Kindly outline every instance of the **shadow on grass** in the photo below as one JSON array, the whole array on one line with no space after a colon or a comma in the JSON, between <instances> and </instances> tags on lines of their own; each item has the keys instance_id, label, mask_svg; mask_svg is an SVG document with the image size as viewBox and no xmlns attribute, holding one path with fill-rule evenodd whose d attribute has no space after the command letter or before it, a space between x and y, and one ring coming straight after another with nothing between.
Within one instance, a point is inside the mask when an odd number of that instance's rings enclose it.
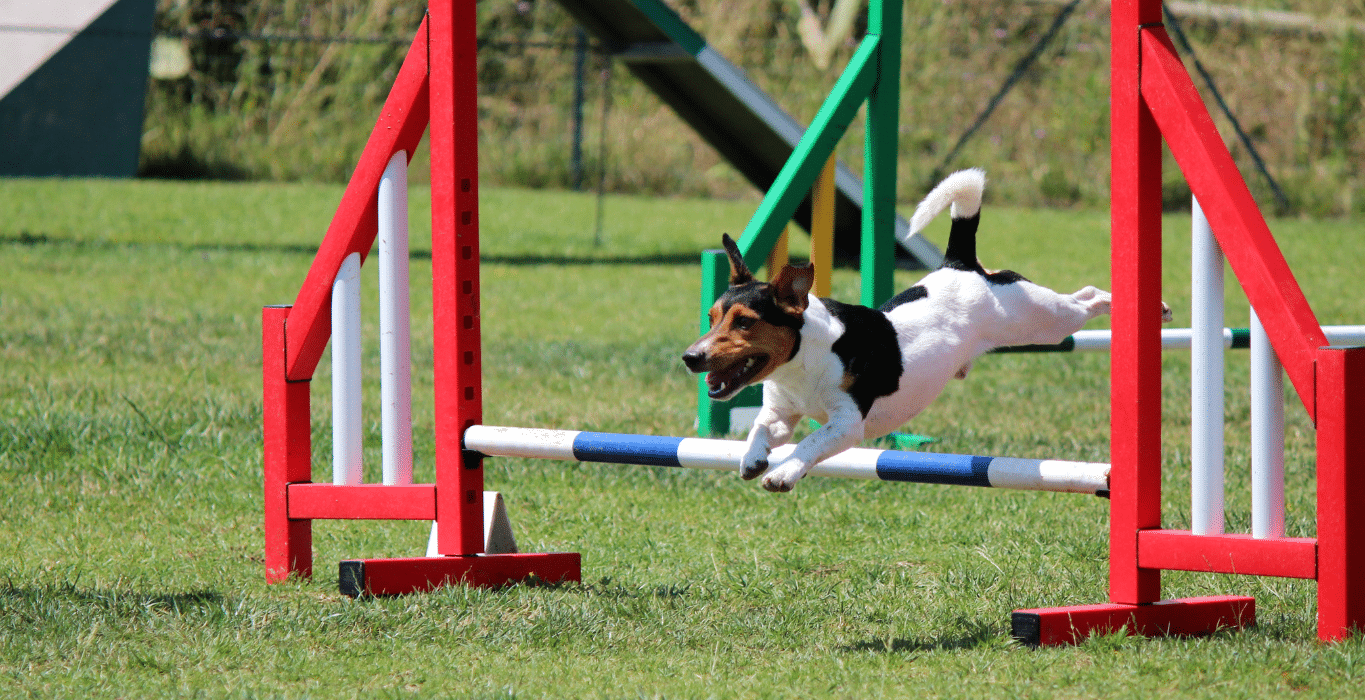
<instances>
[{"instance_id":1,"label":"shadow on grass","mask_svg":"<svg viewBox=\"0 0 1365 700\"><path fill-rule=\"evenodd\" d=\"M209 590L164 593L114 589L84 588L73 582L63 582L48 585L18 586L11 584L0 585L0 608L11 614L22 614L21 610L37 611L65 607L61 603L72 603L79 607L119 611L145 611L168 612L178 614L219 604L224 600L221 593Z\"/></svg>"},{"instance_id":2,"label":"shadow on grass","mask_svg":"<svg viewBox=\"0 0 1365 700\"><path fill-rule=\"evenodd\" d=\"M139 166L137 176L141 178L176 180L201 180L242 181L247 180L250 174L246 169L231 163L205 158L193 152L188 146L183 145L175 154L162 154L146 158Z\"/></svg>"},{"instance_id":3,"label":"shadow on grass","mask_svg":"<svg viewBox=\"0 0 1365 700\"><path fill-rule=\"evenodd\" d=\"M925 638L882 638L853 643L840 648L844 652L865 652L897 654L974 648L993 643L999 635L996 625L976 621L960 620L957 629L944 630L942 634Z\"/></svg>"},{"instance_id":4,"label":"shadow on grass","mask_svg":"<svg viewBox=\"0 0 1365 700\"><path fill-rule=\"evenodd\" d=\"M0 245L93 247L105 248L123 245L141 247L171 248L194 252L263 253L291 255L315 255L319 249L317 245L278 243L206 243L138 242L123 243L103 241L89 241L26 231L15 233L0 233ZM485 253L480 256L483 263L514 266L563 265L599 265L694 265L700 262L700 253L680 252L639 255L546 255L524 254L502 255ZM431 260L432 252L427 249L413 249L408 257L414 260Z\"/></svg>"}]
</instances>

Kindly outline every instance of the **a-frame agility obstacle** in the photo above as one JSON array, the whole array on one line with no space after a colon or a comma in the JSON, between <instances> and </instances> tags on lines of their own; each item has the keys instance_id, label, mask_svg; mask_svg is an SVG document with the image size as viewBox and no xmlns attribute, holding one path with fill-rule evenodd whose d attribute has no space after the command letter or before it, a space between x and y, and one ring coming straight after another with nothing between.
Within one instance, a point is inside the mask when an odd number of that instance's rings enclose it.
<instances>
[{"instance_id":1,"label":"a-frame agility obstacle","mask_svg":"<svg viewBox=\"0 0 1365 700\"><path fill-rule=\"evenodd\" d=\"M1160 0L1114 0L1112 16L1112 286L1113 290L1110 599L1106 604L1015 611L1014 636L1033 644L1068 643L1094 632L1121 630L1143 634L1195 634L1254 623L1254 599L1237 595L1162 601L1160 571L1183 570L1316 579L1318 589L1318 637L1339 640L1365 626L1365 512L1347 502L1365 493L1365 348L1330 348L1161 25ZM435 0L420 29L294 305L264 308L263 319L265 532L267 580L312 575L311 521L315 519L430 519L438 523L437 557L349 561L341 584L355 594L398 594L454 583L497 585L533 577L548 581L580 579L579 554L484 554L482 455L465 449L465 432L482 423L479 287L475 9L472 0ZM1199 535L1161 528L1161 380L1159 323L1151 311L1161 300L1161 138L1169 144L1317 430L1317 537L1255 539L1246 535ZM410 155L429 121L431 128L432 254L435 349L435 483L408 486L312 484L309 403L310 380L330 335L329 307L333 281L348 255L366 256L376 238L376 191L387 163L397 152Z\"/></svg>"}]
</instances>

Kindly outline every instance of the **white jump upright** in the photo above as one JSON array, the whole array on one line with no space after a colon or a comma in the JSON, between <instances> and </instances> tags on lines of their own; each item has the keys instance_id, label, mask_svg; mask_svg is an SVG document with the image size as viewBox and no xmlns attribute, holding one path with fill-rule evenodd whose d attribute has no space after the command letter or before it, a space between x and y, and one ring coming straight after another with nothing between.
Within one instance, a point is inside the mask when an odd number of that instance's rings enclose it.
<instances>
[{"instance_id":1,"label":"white jump upright","mask_svg":"<svg viewBox=\"0 0 1365 700\"><path fill-rule=\"evenodd\" d=\"M332 328L332 345L333 482L338 485L357 485L362 483L363 426L361 412L361 314L360 291L360 253L350 253L344 260L333 283L331 306Z\"/></svg>"},{"instance_id":2,"label":"white jump upright","mask_svg":"<svg viewBox=\"0 0 1365 700\"><path fill-rule=\"evenodd\" d=\"M406 154L400 151L391 158L378 187L378 259L381 373L382 468L384 485L412 484L410 308L409 283L407 164ZM340 485L357 485L363 483L363 451L360 272L360 253L353 252L344 259L332 286L333 483Z\"/></svg>"},{"instance_id":3,"label":"white jump upright","mask_svg":"<svg viewBox=\"0 0 1365 700\"><path fill-rule=\"evenodd\" d=\"M379 314L381 381L382 477L384 485L410 485L412 481L411 333L410 326L407 160L406 152L398 151L389 161L378 187L378 242Z\"/></svg>"},{"instance_id":4,"label":"white jump upright","mask_svg":"<svg viewBox=\"0 0 1365 700\"><path fill-rule=\"evenodd\" d=\"M391 157L377 187L377 215L378 281L382 463L382 484L389 486L413 484L411 327L407 155L400 150ZM360 254L352 253L346 257L334 280L332 299L333 436L333 482L338 485L358 485L363 483L362 454L363 449L360 274ZM517 551L509 520L499 493L485 490L485 553L512 553ZM434 558L437 528L433 520L428 555Z\"/></svg>"},{"instance_id":5,"label":"white jump upright","mask_svg":"<svg viewBox=\"0 0 1365 700\"><path fill-rule=\"evenodd\" d=\"M1250 315L1251 487L1251 516L1253 537L1260 539L1283 537L1285 532L1284 425L1283 370L1256 312L1252 309Z\"/></svg>"},{"instance_id":6,"label":"white jump upright","mask_svg":"<svg viewBox=\"0 0 1365 700\"><path fill-rule=\"evenodd\" d=\"M1191 328L1191 531L1198 536L1223 534L1224 516L1224 451L1223 428L1224 360L1224 257L1197 200L1192 197Z\"/></svg>"}]
</instances>

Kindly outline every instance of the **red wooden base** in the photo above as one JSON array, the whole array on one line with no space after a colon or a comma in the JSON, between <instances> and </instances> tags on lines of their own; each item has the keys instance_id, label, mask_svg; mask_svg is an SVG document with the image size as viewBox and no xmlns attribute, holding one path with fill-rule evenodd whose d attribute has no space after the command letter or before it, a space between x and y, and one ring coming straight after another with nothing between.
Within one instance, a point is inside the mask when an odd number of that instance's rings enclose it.
<instances>
[{"instance_id":1,"label":"red wooden base","mask_svg":"<svg viewBox=\"0 0 1365 700\"><path fill-rule=\"evenodd\" d=\"M534 578L542 582L555 583L581 580L581 556L575 553L531 553L355 560L341 561L339 568L339 587L342 594L353 597L364 595L398 595L432 590L445 585L458 584L483 587L493 587L522 582Z\"/></svg>"},{"instance_id":2,"label":"red wooden base","mask_svg":"<svg viewBox=\"0 0 1365 700\"><path fill-rule=\"evenodd\" d=\"M1012 637L1029 646L1072 644L1083 640L1093 633L1108 633L1120 630L1145 636L1192 636L1208 634L1223 628L1243 628L1255 625L1255 599L1243 596L1211 596L1168 600L1146 605L1107 604L1021 610L1014 611L1011 621Z\"/></svg>"}]
</instances>

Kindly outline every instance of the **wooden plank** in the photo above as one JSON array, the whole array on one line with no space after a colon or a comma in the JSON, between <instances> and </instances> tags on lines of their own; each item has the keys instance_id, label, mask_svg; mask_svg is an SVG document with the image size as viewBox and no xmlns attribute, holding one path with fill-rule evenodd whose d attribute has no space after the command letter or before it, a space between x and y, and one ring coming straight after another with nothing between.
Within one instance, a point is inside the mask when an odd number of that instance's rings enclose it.
<instances>
[{"instance_id":1,"label":"wooden plank","mask_svg":"<svg viewBox=\"0 0 1365 700\"><path fill-rule=\"evenodd\" d=\"M1313 579L1317 576L1317 541L1312 538L1290 538L1256 539L1246 534L1236 534L1201 536L1187 531L1165 530L1145 530L1138 533L1139 566L1144 568Z\"/></svg>"},{"instance_id":2,"label":"wooden plank","mask_svg":"<svg viewBox=\"0 0 1365 700\"><path fill-rule=\"evenodd\" d=\"M431 50L430 101L431 105L432 288L433 299L435 411L438 550L445 556L483 553L483 474L481 458L462 452L463 430L482 421L478 190L477 53L475 3L471 0L441 0L430 4Z\"/></svg>"},{"instance_id":3,"label":"wooden plank","mask_svg":"<svg viewBox=\"0 0 1365 700\"><path fill-rule=\"evenodd\" d=\"M1138 26L1162 19L1159 0L1122 0L1114 3L1112 16L1111 93L1111 210L1112 244L1111 452L1110 601L1129 604L1151 603L1160 599L1160 572L1137 567L1136 531L1160 526L1161 468L1160 460L1161 382L1160 315L1162 267L1161 256L1161 140L1155 124L1139 97Z\"/></svg>"},{"instance_id":4,"label":"wooden plank","mask_svg":"<svg viewBox=\"0 0 1365 700\"><path fill-rule=\"evenodd\" d=\"M1107 604L1016 610L1011 619L1012 637L1029 646L1045 646L1075 644L1094 634L1106 634L1122 631L1130 635L1159 636L1194 636L1210 634L1220 629L1249 627L1255 625L1255 599L1243 596L1212 596L1194 598L1167 600L1145 605Z\"/></svg>"},{"instance_id":5,"label":"wooden plank","mask_svg":"<svg viewBox=\"0 0 1365 700\"><path fill-rule=\"evenodd\" d=\"M470 586L493 587L532 580L549 583L581 580L581 559L579 553L519 553L490 555L356 560L342 561L339 567L339 592L352 597L362 595L399 595L433 590L442 586L462 584Z\"/></svg>"},{"instance_id":6,"label":"wooden plank","mask_svg":"<svg viewBox=\"0 0 1365 700\"><path fill-rule=\"evenodd\" d=\"M1320 352L1318 381L1319 417L1317 439L1317 523L1319 543L1318 608L1318 635L1323 641L1340 640L1365 629L1365 513L1359 502L1365 493L1365 410L1365 348L1323 348Z\"/></svg>"},{"instance_id":7,"label":"wooden plank","mask_svg":"<svg viewBox=\"0 0 1365 700\"><path fill-rule=\"evenodd\" d=\"M292 520L288 513L288 488L291 483L311 481L310 382L288 382L286 375L286 323L290 313L289 306L267 306L262 313L264 527L266 578L271 583L283 581L293 574L309 577L312 571L311 524L308 520Z\"/></svg>"},{"instance_id":8,"label":"wooden plank","mask_svg":"<svg viewBox=\"0 0 1365 700\"><path fill-rule=\"evenodd\" d=\"M860 303L876 309L894 294L895 226L898 163L900 155L899 132L902 0L868 0L868 33L879 36L876 78L867 97L864 149L864 194L860 254Z\"/></svg>"},{"instance_id":9,"label":"wooden plank","mask_svg":"<svg viewBox=\"0 0 1365 700\"><path fill-rule=\"evenodd\" d=\"M288 487L288 517L295 519L364 519L387 520L434 520L436 516L436 490L434 484L398 485L366 484L345 486L323 483L294 483Z\"/></svg>"}]
</instances>

